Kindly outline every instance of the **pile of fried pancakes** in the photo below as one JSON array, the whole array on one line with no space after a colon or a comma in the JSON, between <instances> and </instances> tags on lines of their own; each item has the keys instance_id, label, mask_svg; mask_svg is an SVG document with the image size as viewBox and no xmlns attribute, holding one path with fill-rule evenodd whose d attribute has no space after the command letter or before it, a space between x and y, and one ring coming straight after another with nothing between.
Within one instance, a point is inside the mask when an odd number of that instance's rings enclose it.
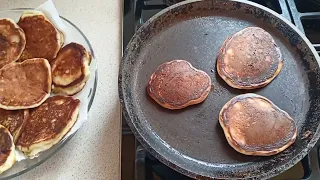
<instances>
[{"instance_id":1,"label":"pile of fried pancakes","mask_svg":"<svg viewBox=\"0 0 320 180\"><path fill-rule=\"evenodd\" d=\"M16 162L15 148L17 148L30 158L34 157L58 143L67 133L72 128L78 117L80 104L80 100L72 97L83 89L90 75L89 67L92 59L90 54L82 45L72 42L68 44L64 45L64 34L59 31L41 11L26 11L21 16L18 23L8 18L0 19L0 136L0 174L8 169Z\"/></svg>"},{"instance_id":2,"label":"pile of fried pancakes","mask_svg":"<svg viewBox=\"0 0 320 180\"><path fill-rule=\"evenodd\" d=\"M297 135L297 128L295 122L290 115L281 109L268 99L260 95L252 93L244 93L233 98L222 107L219 116L215 118L219 121L229 145L237 151L245 155L264 156L268 156L276 154L284 150L294 143ZM280 72L283 66L283 62L280 50L271 35L263 29L258 27L248 27L228 37L221 46L216 61L218 75L231 87L243 90L247 90L261 88L269 84ZM185 108L188 106L201 103L207 98L213 85L210 76L205 72L194 67L185 60L174 60L161 64L150 77L147 84L147 91L150 97L156 102L163 107L172 110Z\"/></svg>"}]
</instances>

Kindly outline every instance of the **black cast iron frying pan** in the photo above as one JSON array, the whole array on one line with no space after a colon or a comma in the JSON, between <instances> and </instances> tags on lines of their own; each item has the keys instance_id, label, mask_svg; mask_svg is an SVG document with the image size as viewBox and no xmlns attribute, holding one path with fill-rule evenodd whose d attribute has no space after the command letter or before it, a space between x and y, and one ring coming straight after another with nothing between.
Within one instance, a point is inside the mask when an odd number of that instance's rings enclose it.
<instances>
[{"instance_id":1,"label":"black cast iron frying pan","mask_svg":"<svg viewBox=\"0 0 320 180\"><path fill-rule=\"evenodd\" d=\"M204 1L194 0L177 4L162 11L145 23L136 33L127 47L121 65L119 79L119 90L120 98L125 117L136 137L156 158L172 168L184 174L197 179L216 178L220 179L231 178L240 178L263 179L274 176L288 169L302 159L316 143L319 137L320 99L320 78L319 57L309 41L296 27L276 13L257 4L241 0L229 1L210 0ZM282 109L288 112L295 120L298 127L298 137L294 144L284 151L276 155L268 157L259 157L242 155L230 147L218 122L218 115L223 105L233 97L246 92L253 92L267 97ZM281 50L284 62L284 67L276 79L266 87L252 91L237 90L228 86L216 73L216 58L219 49L226 38L236 32L248 26L258 26L266 30L273 36ZM203 103L180 110L167 110L159 106L147 95L146 88L147 80L160 64L173 59L181 59L188 60L193 66L206 72L211 76L214 89Z\"/></svg>"}]
</instances>

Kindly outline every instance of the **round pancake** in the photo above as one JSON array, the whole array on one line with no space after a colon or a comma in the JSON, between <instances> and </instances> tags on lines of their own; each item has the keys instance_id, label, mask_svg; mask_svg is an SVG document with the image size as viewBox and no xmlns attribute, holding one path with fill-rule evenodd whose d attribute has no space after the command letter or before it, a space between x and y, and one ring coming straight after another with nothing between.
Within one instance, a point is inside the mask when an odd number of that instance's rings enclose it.
<instances>
[{"instance_id":1,"label":"round pancake","mask_svg":"<svg viewBox=\"0 0 320 180\"><path fill-rule=\"evenodd\" d=\"M52 91L55 93L60 94L68 95L70 96L74 95L82 90L85 85L87 80L88 80L89 76L86 76L85 79L82 79L81 82L78 83L71 86L62 87L60 86L54 86Z\"/></svg>"},{"instance_id":2,"label":"round pancake","mask_svg":"<svg viewBox=\"0 0 320 180\"><path fill-rule=\"evenodd\" d=\"M10 133L8 129L1 125L0 126L0 166L0 174L5 171L9 169L15 162L15 146L13 142L13 138Z\"/></svg>"},{"instance_id":3,"label":"round pancake","mask_svg":"<svg viewBox=\"0 0 320 180\"><path fill-rule=\"evenodd\" d=\"M36 108L30 110L30 114L26 124L22 132L20 137L17 142L17 147L27 155L31 158L48 149L59 142L64 136L72 127L76 121L79 113L80 100L71 97L65 96L54 96L47 99L43 104Z\"/></svg>"},{"instance_id":4,"label":"round pancake","mask_svg":"<svg viewBox=\"0 0 320 180\"><path fill-rule=\"evenodd\" d=\"M282 110L265 97L251 93L236 96L224 105L219 115L219 121L228 142L235 150L243 154L259 156L268 156L276 154L284 150L294 143L297 135L297 128L295 122L286 112Z\"/></svg>"},{"instance_id":5,"label":"round pancake","mask_svg":"<svg viewBox=\"0 0 320 180\"><path fill-rule=\"evenodd\" d=\"M69 95L73 95L80 91L84 86L90 75L89 65L91 62L91 56L82 45L75 43L70 43L65 46L61 49L56 57L51 64L52 66L53 92L58 93Z\"/></svg>"},{"instance_id":6,"label":"round pancake","mask_svg":"<svg viewBox=\"0 0 320 180\"><path fill-rule=\"evenodd\" d=\"M221 78L229 85L234 88L243 89L253 89L265 86L273 80L279 73L283 65L283 62L281 58L281 53L273 38L269 33L262 29L257 27L248 27L234 34L225 41L220 50L217 60L217 71Z\"/></svg>"},{"instance_id":7,"label":"round pancake","mask_svg":"<svg viewBox=\"0 0 320 180\"><path fill-rule=\"evenodd\" d=\"M3 66L16 61L19 59L25 47L26 41L24 32L13 20L9 19L0 19L0 68L4 67Z\"/></svg>"},{"instance_id":8,"label":"round pancake","mask_svg":"<svg viewBox=\"0 0 320 180\"><path fill-rule=\"evenodd\" d=\"M26 60L20 63L12 63L0 69L0 108L8 110L12 110L32 108L39 106L43 102L49 97L51 90L51 85L52 81L51 76L51 68L49 63L46 59L40 58L36 58L32 59Z\"/></svg>"},{"instance_id":9,"label":"round pancake","mask_svg":"<svg viewBox=\"0 0 320 180\"><path fill-rule=\"evenodd\" d=\"M22 110L8 110L0 109L0 124L7 128L10 132L13 137L14 141L15 142L16 142L21 133L21 128L22 130L26 123L26 121L29 115L29 111L28 109Z\"/></svg>"},{"instance_id":10,"label":"round pancake","mask_svg":"<svg viewBox=\"0 0 320 180\"><path fill-rule=\"evenodd\" d=\"M160 105L165 108L172 109L181 109L186 107L192 105L200 103L204 101L208 95L211 89L211 79L208 74L203 71L199 70L195 68L188 62L184 60L175 60L161 64L151 76L149 79L147 86L147 91L150 97L156 101Z\"/></svg>"},{"instance_id":11,"label":"round pancake","mask_svg":"<svg viewBox=\"0 0 320 180\"><path fill-rule=\"evenodd\" d=\"M49 62L55 58L63 43L63 36L53 25L46 17L42 12L38 11L27 11L22 14L19 20L18 25L24 30L26 37L26 46L20 59L21 60L29 59L34 58L46 58Z\"/></svg>"}]
</instances>

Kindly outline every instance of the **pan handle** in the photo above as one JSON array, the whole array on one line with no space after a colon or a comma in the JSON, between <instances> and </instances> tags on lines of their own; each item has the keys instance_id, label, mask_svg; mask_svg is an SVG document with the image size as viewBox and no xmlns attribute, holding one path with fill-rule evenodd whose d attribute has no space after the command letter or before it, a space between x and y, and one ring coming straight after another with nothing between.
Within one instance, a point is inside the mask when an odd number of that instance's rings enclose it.
<instances>
[{"instance_id":1,"label":"pan handle","mask_svg":"<svg viewBox=\"0 0 320 180\"><path fill-rule=\"evenodd\" d=\"M301 178L297 179L295 178L293 179L282 179L285 180L309 180L311 179L311 175L312 171L311 166L310 158L309 154L307 155L300 161L303 167L304 174L302 178L300 179Z\"/></svg>"},{"instance_id":2,"label":"pan handle","mask_svg":"<svg viewBox=\"0 0 320 180\"><path fill-rule=\"evenodd\" d=\"M146 150L140 145L139 145L136 150L136 154L135 167L135 180L145 180L145 164Z\"/></svg>"},{"instance_id":3,"label":"pan handle","mask_svg":"<svg viewBox=\"0 0 320 180\"><path fill-rule=\"evenodd\" d=\"M312 171L311 167L310 156L309 154L305 156L301 161L303 167L304 173L304 177L303 175L302 180L306 180L310 179Z\"/></svg>"},{"instance_id":4,"label":"pan handle","mask_svg":"<svg viewBox=\"0 0 320 180\"><path fill-rule=\"evenodd\" d=\"M317 152L318 164L319 169L320 167L320 145L318 146L317 147Z\"/></svg>"}]
</instances>

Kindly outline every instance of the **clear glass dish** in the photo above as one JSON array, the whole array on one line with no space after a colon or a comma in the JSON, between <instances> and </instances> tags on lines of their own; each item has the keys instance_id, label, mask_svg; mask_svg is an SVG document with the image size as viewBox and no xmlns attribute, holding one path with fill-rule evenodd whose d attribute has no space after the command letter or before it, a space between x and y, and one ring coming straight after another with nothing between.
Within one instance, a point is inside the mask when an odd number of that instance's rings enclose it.
<instances>
[{"instance_id":1,"label":"clear glass dish","mask_svg":"<svg viewBox=\"0 0 320 180\"><path fill-rule=\"evenodd\" d=\"M75 135L75 133L70 136L64 141L57 144L48 150L40 154L40 156L33 159L28 159L17 162L8 170L0 174L0 180L6 179L10 179L18 176L38 166L54 155L57 152ZM96 59L94 58L94 54L93 49L90 43L86 37L77 26L65 18L60 16L63 21L70 30L73 35L78 43L82 44L85 48L91 52L93 58L90 67L91 74L89 80L94 82L86 85L91 85L89 94L88 95L88 113L90 109L95 95L97 84L97 77L98 79L97 72ZM10 18L17 22L24 10L32 10L28 8L20 8L18 9L7 10L1 11L0 9L0 18Z\"/></svg>"}]
</instances>

